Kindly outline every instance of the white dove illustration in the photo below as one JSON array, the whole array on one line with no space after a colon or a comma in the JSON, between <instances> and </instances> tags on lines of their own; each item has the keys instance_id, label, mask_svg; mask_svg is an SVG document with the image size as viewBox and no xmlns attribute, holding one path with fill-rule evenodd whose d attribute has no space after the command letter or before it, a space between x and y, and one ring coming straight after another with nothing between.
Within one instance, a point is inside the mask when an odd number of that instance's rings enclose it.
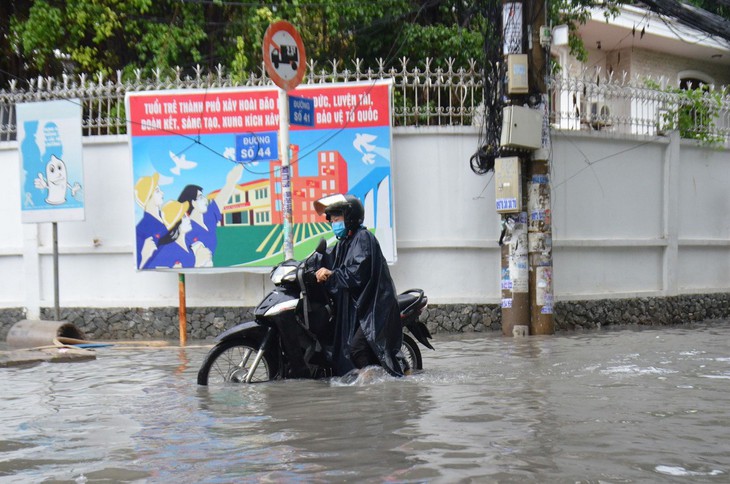
<instances>
[{"instance_id":1,"label":"white dove illustration","mask_svg":"<svg viewBox=\"0 0 730 484\"><path fill-rule=\"evenodd\" d=\"M353 142L353 147L361 153L370 152L374 150L375 146L370 143L376 140L377 136L369 134L357 133Z\"/></svg>"},{"instance_id":2,"label":"white dove illustration","mask_svg":"<svg viewBox=\"0 0 730 484\"><path fill-rule=\"evenodd\" d=\"M377 147L371 143L377 139L377 136L364 133L357 133L353 142L353 147L361 153L363 153L362 162L366 164L375 164L375 155L373 152Z\"/></svg>"},{"instance_id":3,"label":"white dove illustration","mask_svg":"<svg viewBox=\"0 0 730 484\"><path fill-rule=\"evenodd\" d=\"M180 175L181 170L191 169L197 166L197 162L187 160L185 154L178 156L171 151L169 151L170 158L174 162L175 166L169 170L170 172L176 175Z\"/></svg>"},{"instance_id":4,"label":"white dove illustration","mask_svg":"<svg viewBox=\"0 0 730 484\"><path fill-rule=\"evenodd\" d=\"M231 161L235 161L235 148L233 147L226 147L223 153L223 157Z\"/></svg>"}]
</instances>

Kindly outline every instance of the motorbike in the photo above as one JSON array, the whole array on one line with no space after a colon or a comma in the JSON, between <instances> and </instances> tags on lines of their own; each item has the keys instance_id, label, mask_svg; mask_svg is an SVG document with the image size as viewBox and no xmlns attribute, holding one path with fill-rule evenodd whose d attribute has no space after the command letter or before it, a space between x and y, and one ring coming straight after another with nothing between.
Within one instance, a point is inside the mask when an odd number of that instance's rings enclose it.
<instances>
[{"instance_id":1,"label":"motorbike","mask_svg":"<svg viewBox=\"0 0 730 484\"><path fill-rule=\"evenodd\" d=\"M285 260L272 269L269 277L275 286L254 309L254 320L239 324L223 332L216 338L214 346L205 357L197 377L197 384L204 385L239 383L255 383L288 378L324 378L334 376L331 360L335 326L331 300L326 290L316 282L315 272L321 265L321 258L326 250L326 241L321 239L315 251L303 261ZM429 341L431 334L420 318L429 301L422 289L408 289L397 296L403 330L403 343L397 358L406 374L422 369L422 356L417 342L430 349L434 349Z\"/></svg>"}]
</instances>

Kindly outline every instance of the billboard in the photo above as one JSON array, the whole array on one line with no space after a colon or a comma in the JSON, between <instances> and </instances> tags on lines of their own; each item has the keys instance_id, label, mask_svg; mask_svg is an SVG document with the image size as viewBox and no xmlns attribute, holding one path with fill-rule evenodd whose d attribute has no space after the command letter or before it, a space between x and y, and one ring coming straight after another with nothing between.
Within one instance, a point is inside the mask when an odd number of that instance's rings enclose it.
<instances>
[{"instance_id":1,"label":"billboard","mask_svg":"<svg viewBox=\"0 0 730 484\"><path fill-rule=\"evenodd\" d=\"M289 133L290 173L282 177L280 157L278 90L274 87L142 92L128 93L126 99L133 177L137 269L198 271L269 268L284 259L282 186L289 182L292 194L294 257L302 258L312 251L321 237L334 240L326 220L314 212L313 201L334 193L350 193L360 198L366 209L365 225L377 236L387 260L392 263L396 258L391 171L391 81L365 82L302 86L288 94L310 100L314 106L314 127L291 124Z\"/></svg>"},{"instance_id":2,"label":"billboard","mask_svg":"<svg viewBox=\"0 0 730 484\"><path fill-rule=\"evenodd\" d=\"M82 109L80 100L76 99L60 100L17 104L17 137L19 145L21 182L20 198L22 223L30 223L84 220L82 141Z\"/></svg>"}]
</instances>

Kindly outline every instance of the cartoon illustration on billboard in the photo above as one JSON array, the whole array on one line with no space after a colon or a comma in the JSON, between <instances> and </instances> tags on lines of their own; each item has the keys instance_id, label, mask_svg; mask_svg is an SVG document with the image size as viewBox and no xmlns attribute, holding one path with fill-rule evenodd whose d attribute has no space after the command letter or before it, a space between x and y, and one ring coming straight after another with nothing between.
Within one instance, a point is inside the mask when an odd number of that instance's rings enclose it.
<instances>
[{"instance_id":1,"label":"cartoon illustration on billboard","mask_svg":"<svg viewBox=\"0 0 730 484\"><path fill-rule=\"evenodd\" d=\"M82 148L81 117L81 106L79 100L58 100L29 103L18 103L17 108L19 151L21 164L21 201L22 219L24 223L84 220Z\"/></svg>"},{"instance_id":2,"label":"cartoon illustration on billboard","mask_svg":"<svg viewBox=\"0 0 730 484\"><path fill-rule=\"evenodd\" d=\"M270 267L283 260L284 216L282 189L286 182L279 155L277 91L270 88L249 88L233 90L130 93L127 100L131 120L129 132L136 206L137 269L197 269ZM321 237L331 239L332 233L325 219L314 212L313 201L332 193L350 193L359 197L366 207L366 226L376 234L389 262L396 259L390 172L390 82L306 86L296 90L296 95L314 99L316 122L315 128L291 126L289 150L294 248L295 259L311 252Z\"/></svg>"},{"instance_id":3,"label":"cartoon illustration on billboard","mask_svg":"<svg viewBox=\"0 0 730 484\"><path fill-rule=\"evenodd\" d=\"M44 202L50 205L60 205L67 202L66 193L70 190L72 196L76 197L77 193L81 190L81 185L76 181L73 186L69 184L66 165L64 161L52 154L50 159L46 165L45 178L42 173L38 173L37 177L34 181L34 185L37 189L44 190L47 194Z\"/></svg>"},{"instance_id":4,"label":"cartoon illustration on billboard","mask_svg":"<svg viewBox=\"0 0 730 484\"><path fill-rule=\"evenodd\" d=\"M160 175L156 172L149 176L142 176L136 182L134 190L136 204L143 209L143 214L136 226L136 245L137 267L141 269L146 267L147 263L158 247L160 240L167 233L167 228L162 218L162 208L164 197L164 193L159 186Z\"/></svg>"}]
</instances>

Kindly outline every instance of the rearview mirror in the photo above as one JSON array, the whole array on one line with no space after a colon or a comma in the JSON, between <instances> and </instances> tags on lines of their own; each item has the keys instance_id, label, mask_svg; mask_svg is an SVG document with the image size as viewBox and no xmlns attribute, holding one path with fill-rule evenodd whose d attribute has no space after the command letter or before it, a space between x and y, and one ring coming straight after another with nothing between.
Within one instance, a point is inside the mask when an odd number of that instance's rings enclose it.
<instances>
[{"instance_id":1,"label":"rearview mirror","mask_svg":"<svg viewBox=\"0 0 730 484\"><path fill-rule=\"evenodd\" d=\"M319 242L315 250L315 252L321 254L325 254L325 253L327 246L326 240L324 238L320 238Z\"/></svg>"}]
</instances>

